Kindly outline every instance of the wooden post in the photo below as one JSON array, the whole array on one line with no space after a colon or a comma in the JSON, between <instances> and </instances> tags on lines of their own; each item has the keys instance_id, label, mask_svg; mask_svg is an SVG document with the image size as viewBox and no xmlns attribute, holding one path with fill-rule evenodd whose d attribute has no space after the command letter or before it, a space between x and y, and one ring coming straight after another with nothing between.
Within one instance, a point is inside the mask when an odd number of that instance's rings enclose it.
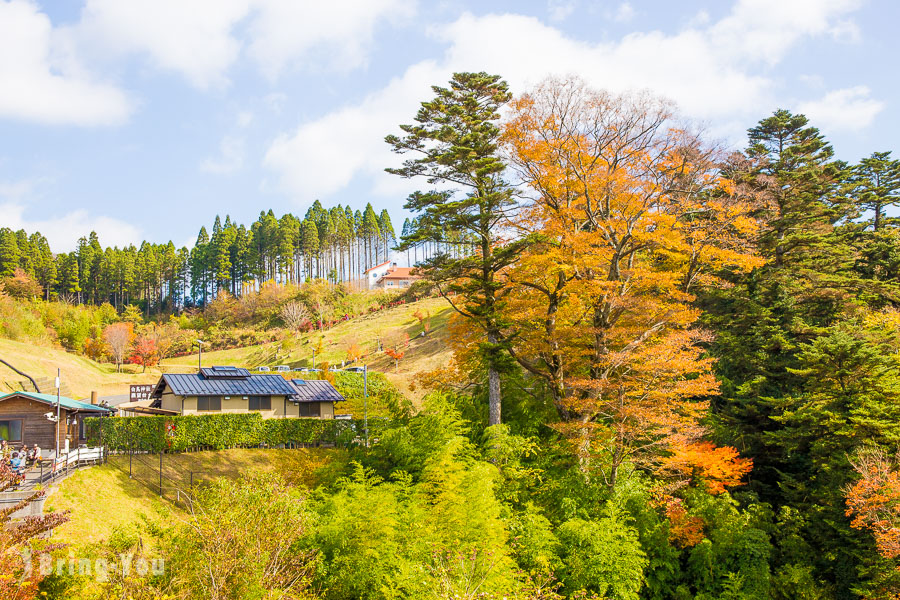
<instances>
[{"instance_id":1,"label":"wooden post","mask_svg":"<svg viewBox=\"0 0 900 600\"><path fill-rule=\"evenodd\" d=\"M162 473L163 459L163 454L161 449L159 456L159 484L160 490L159 495L162 496L163 494L163 477Z\"/></svg>"}]
</instances>

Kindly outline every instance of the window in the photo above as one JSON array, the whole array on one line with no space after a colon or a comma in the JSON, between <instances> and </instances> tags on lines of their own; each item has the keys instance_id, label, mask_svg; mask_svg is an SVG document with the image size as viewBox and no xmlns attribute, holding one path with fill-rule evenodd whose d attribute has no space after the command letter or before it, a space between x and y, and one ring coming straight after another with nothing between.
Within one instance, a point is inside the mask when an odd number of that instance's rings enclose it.
<instances>
[{"instance_id":1,"label":"window","mask_svg":"<svg viewBox=\"0 0 900 600\"><path fill-rule=\"evenodd\" d=\"M5 440L11 442L22 442L22 420L0 420L0 440Z\"/></svg>"},{"instance_id":2,"label":"window","mask_svg":"<svg viewBox=\"0 0 900 600\"><path fill-rule=\"evenodd\" d=\"M271 410L271 396L249 396L249 402L248 409L252 411L259 410Z\"/></svg>"},{"instance_id":3,"label":"window","mask_svg":"<svg viewBox=\"0 0 900 600\"><path fill-rule=\"evenodd\" d=\"M320 417L320 407L319 403L305 403L301 402L299 405L299 416L304 417Z\"/></svg>"},{"instance_id":4,"label":"window","mask_svg":"<svg viewBox=\"0 0 900 600\"><path fill-rule=\"evenodd\" d=\"M221 411L221 397L215 396L202 396L197 398L197 411Z\"/></svg>"}]
</instances>

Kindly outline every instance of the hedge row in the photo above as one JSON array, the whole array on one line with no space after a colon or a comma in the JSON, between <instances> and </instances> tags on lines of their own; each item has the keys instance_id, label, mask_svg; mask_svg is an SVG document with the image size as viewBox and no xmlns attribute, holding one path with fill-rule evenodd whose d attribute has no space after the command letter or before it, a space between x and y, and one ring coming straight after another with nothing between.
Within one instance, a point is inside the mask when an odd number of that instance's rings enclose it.
<instances>
[{"instance_id":1,"label":"hedge row","mask_svg":"<svg viewBox=\"0 0 900 600\"><path fill-rule=\"evenodd\" d=\"M331 443L349 446L364 437L364 424L362 420L307 419L300 418L278 419L263 419L258 413L192 416L158 416L91 418L85 419L89 443L106 446L110 450L125 451L130 449L149 452L170 451L178 452L197 447L209 447L214 448L272 446L294 443ZM386 427L384 419L369 419L370 440Z\"/></svg>"}]
</instances>

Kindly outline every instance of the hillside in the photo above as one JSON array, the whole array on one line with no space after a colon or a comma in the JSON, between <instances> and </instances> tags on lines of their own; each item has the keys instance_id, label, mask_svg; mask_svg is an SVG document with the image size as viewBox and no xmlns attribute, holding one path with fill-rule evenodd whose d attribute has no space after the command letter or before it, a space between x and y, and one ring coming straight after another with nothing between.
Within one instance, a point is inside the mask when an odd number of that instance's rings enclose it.
<instances>
[{"instance_id":1,"label":"hillside","mask_svg":"<svg viewBox=\"0 0 900 600\"><path fill-rule=\"evenodd\" d=\"M149 457L136 457L133 466L134 479L129 479L128 459L125 455L111 456L109 463L77 471L53 489L45 504L45 511L70 510L70 520L54 532L54 540L79 546L104 541L117 529L133 527L145 519L150 522L166 523L183 513L178 498L178 489L188 489L190 472L195 483L219 477L235 478L255 472L277 472L293 484L311 489L318 481L316 472L336 460L339 465L346 455L341 449L298 449L292 450L264 449L231 449L227 450L165 455L163 464L164 497L158 495L158 463L149 461Z\"/></svg>"},{"instance_id":2,"label":"hillside","mask_svg":"<svg viewBox=\"0 0 900 600\"><path fill-rule=\"evenodd\" d=\"M128 384L155 382L159 376L159 370L148 369L146 373L141 373L141 368L135 365L124 365L122 373L116 373L114 365L98 363L86 357L67 352L61 349L4 339L0 339L0 358L36 379L40 385L42 379L51 388L59 367L61 374L63 391L76 398L85 398L90 396L91 391L97 391L101 396L127 393ZM25 379L0 362L0 389L4 393L22 388L20 382ZM54 389L41 389L45 392L54 392Z\"/></svg>"},{"instance_id":3,"label":"hillside","mask_svg":"<svg viewBox=\"0 0 900 600\"><path fill-rule=\"evenodd\" d=\"M354 344L359 345L365 357L358 364L367 363L371 369L384 372L390 381L414 401L420 397L421 390L412 391L410 385L418 373L434 369L446 363L451 354L447 344L447 323L453 310L442 298L431 298L365 315L342 323L324 332L310 332L285 341L220 351L204 352L203 365L231 365L249 367L287 365L292 368L313 366L313 351L321 340L322 350L316 354L316 366L326 362L332 365L340 365L347 357L347 349ZM377 351L377 338L400 331L410 335L410 344L397 369L389 356ZM177 371L197 368L197 354L164 360L161 368L165 371ZM426 336L421 336L423 329L414 314L417 310L429 314L430 330Z\"/></svg>"}]
</instances>

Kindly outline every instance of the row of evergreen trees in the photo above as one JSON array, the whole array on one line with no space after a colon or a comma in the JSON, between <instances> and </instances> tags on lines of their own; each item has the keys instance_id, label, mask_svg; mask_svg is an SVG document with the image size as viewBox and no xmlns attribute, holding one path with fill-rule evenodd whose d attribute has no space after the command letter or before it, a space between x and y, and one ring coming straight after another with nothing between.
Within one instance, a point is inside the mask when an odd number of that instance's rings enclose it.
<instances>
[{"instance_id":1,"label":"row of evergreen trees","mask_svg":"<svg viewBox=\"0 0 900 600\"><path fill-rule=\"evenodd\" d=\"M217 215L211 233L203 226L192 248L177 248L171 241L161 245L145 241L138 246L103 247L95 231L79 240L75 251L54 254L48 240L39 232L29 234L23 230L0 229L0 277L9 277L19 268L35 279L42 287L44 298L65 297L75 302L97 304L108 302L119 309L128 304L142 304L147 312L179 309L188 306L202 306L223 290L238 296L259 288L261 281L272 280L281 284L298 283L311 278L323 278L335 283L358 280L366 268L387 260L396 241L394 228L387 210L376 213L370 203L362 211L340 206L325 209L317 199L302 219L288 212L278 219L272 210L261 212L258 219L248 227ZM415 226L407 219L404 232Z\"/></svg>"}]
</instances>

